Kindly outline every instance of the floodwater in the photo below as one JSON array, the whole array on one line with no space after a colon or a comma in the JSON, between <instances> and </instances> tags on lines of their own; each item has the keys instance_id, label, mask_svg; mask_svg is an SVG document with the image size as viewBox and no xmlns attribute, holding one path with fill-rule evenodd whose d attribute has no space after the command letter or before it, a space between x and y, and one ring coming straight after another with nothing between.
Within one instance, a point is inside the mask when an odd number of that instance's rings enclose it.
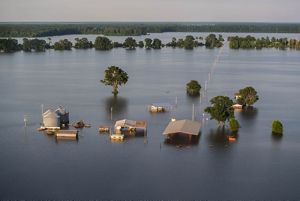
<instances>
[{"instance_id":1,"label":"floodwater","mask_svg":"<svg viewBox=\"0 0 300 201\"><path fill-rule=\"evenodd\" d=\"M284 51L272 49L266 50L230 50L227 45L221 49L212 49L198 48L191 51L180 49L164 48L160 50L150 50L140 49L129 51L121 48L108 51L83 50L63 51L50 50L42 53L26 53L0 54L0 200L9 200L165 200L300 200L300 146L299 120L300 52L288 50ZM226 137L227 131L218 130L216 122L203 117L203 108L207 106L209 99L217 95L224 95L232 97L237 90L251 84L258 92L260 99L252 110L234 113L241 125L236 142L228 142ZM70 109L70 121L83 120L92 124L91 128L80 129L78 141L57 140L52 136L36 131L41 120L41 103L45 108L63 105ZM192 144L169 144L161 134L172 117L179 119L192 119L192 104L195 104L195 119L203 123L200 138ZM110 110L111 106L113 121L126 118L136 120L146 120L148 124L147 136L127 138L124 142L111 142L108 135L98 133L98 125L112 125ZM129 82L121 88L117 99L112 96L110 87L105 86L99 82L103 77L104 70L111 65L119 66L129 74ZM207 91L202 99L187 97L184 86L192 79L198 80L203 89L207 80ZM163 114L150 114L147 110L147 105L153 102L162 102L174 105L171 111ZM271 124L273 119L281 119L284 125L284 134L282 138L274 138L271 134ZM149 35L170 41L173 35L184 37L185 33ZM112 40L122 41L124 37L112 37ZM27 127L24 127L24 114L28 120ZM285 34L293 38L300 36ZM68 38L72 39L76 36L64 36Z\"/></svg>"}]
</instances>

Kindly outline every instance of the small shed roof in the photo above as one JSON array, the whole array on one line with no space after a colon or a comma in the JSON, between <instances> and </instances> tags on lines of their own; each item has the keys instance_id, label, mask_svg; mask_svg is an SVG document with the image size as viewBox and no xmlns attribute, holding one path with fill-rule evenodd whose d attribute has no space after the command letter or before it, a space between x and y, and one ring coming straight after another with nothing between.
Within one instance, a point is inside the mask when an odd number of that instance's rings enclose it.
<instances>
[{"instance_id":1,"label":"small shed roof","mask_svg":"<svg viewBox=\"0 0 300 201\"><path fill-rule=\"evenodd\" d=\"M147 126L146 122L144 121L137 121L125 119L117 121L116 120L115 127L119 126L124 127L129 127L142 128L146 128Z\"/></svg>"},{"instance_id":2,"label":"small shed roof","mask_svg":"<svg viewBox=\"0 0 300 201\"><path fill-rule=\"evenodd\" d=\"M199 135L200 130L201 126L201 123L196 121L188 120L177 120L175 121L171 121L168 125L163 133L163 135L167 135L171 134L180 133L192 135Z\"/></svg>"}]
</instances>

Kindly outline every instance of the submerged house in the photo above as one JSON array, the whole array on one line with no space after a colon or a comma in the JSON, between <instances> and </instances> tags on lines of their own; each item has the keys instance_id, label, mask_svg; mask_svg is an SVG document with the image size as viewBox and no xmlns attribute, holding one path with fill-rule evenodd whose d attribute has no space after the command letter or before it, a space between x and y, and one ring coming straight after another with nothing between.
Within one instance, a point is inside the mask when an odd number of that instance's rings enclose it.
<instances>
[{"instance_id":1,"label":"submerged house","mask_svg":"<svg viewBox=\"0 0 300 201\"><path fill-rule=\"evenodd\" d=\"M44 127L47 128L59 128L59 117L53 109L48 109L47 111L42 114L43 124Z\"/></svg>"},{"instance_id":2,"label":"submerged house","mask_svg":"<svg viewBox=\"0 0 300 201\"><path fill-rule=\"evenodd\" d=\"M63 127L68 126L69 122L69 112L65 110L67 109L63 108L65 107L59 106L59 108L55 111L59 118L59 123L61 127Z\"/></svg>"},{"instance_id":3,"label":"submerged house","mask_svg":"<svg viewBox=\"0 0 300 201\"><path fill-rule=\"evenodd\" d=\"M187 138L190 140L192 140L194 138L198 138L200 133L201 125L201 123L196 121L188 120L175 120L170 122L162 134L168 136L168 138L173 138L180 137Z\"/></svg>"}]
</instances>

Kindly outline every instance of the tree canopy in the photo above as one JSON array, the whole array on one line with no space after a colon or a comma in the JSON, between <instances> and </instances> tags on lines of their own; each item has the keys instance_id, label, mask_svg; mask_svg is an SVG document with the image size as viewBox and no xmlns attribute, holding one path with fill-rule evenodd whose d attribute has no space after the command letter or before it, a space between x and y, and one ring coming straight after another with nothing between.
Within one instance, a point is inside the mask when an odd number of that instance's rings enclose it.
<instances>
[{"instance_id":1,"label":"tree canopy","mask_svg":"<svg viewBox=\"0 0 300 201\"><path fill-rule=\"evenodd\" d=\"M111 40L110 40L106 37L98 36L95 40L94 46L96 50L109 50L113 48L113 44L112 44Z\"/></svg>"},{"instance_id":2,"label":"tree canopy","mask_svg":"<svg viewBox=\"0 0 300 201\"><path fill-rule=\"evenodd\" d=\"M250 86L248 86L244 88L239 90L238 95L239 95L237 99L237 103L242 104L240 105L251 106L258 100L259 100L259 96L257 95L257 91L252 87Z\"/></svg>"},{"instance_id":3,"label":"tree canopy","mask_svg":"<svg viewBox=\"0 0 300 201\"><path fill-rule=\"evenodd\" d=\"M190 81L190 82L186 84L186 88L187 94L191 95L192 96L196 96L200 94L201 86L198 82L199 81L193 80Z\"/></svg>"},{"instance_id":4,"label":"tree canopy","mask_svg":"<svg viewBox=\"0 0 300 201\"><path fill-rule=\"evenodd\" d=\"M55 50L71 50L72 48L72 41L71 43L68 39L65 39L61 40L57 42L55 42L53 47L54 47Z\"/></svg>"},{"instance_id":5,"label":"tree canopy","mask_svg":"<svg viewBox=\"0 0 300 201\"><path fill-rule=\"evenodd\" d=\"M229 120L230 118L234 118L234 109L232 108L233 102L229 97L225 96L216 96L210 100L211 106L205 108L205 112L209 113L211 117L211 119L216 119L214 120L218 121L219 125L223 125L224 127L225 122Z\"/></svg>"},{"instance_id":6,"label":"tree canopy","mask_svg":"<svg viewBox=\"0 0 300 201\"><path fill-rule=\"evenodd\" d=\"M105 75L103 80L100 81L106 85L112 86L113 89L112 92L115 95L119 94L118 93L118 87L127 83L128 79L129 78L127 73L120 68L116 66L109 66L105 71Z\"/></svg>"}]
</instances>

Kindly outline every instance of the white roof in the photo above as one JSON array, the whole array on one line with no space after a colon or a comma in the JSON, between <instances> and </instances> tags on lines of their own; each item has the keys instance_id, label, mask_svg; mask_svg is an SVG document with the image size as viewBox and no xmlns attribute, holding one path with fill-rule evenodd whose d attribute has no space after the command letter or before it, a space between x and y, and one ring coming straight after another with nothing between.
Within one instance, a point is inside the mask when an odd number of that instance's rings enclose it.
<instances>
[{"instance_id":1,"label":"white roof","mask_svg":"<svg viewBox=\"0 0 300 201\"><path fill-rule=\"evenodd\" d=\"M136 121L124 119L122 120L116 121L115 126L115 127L119 126L124 127L135 127L136 125Z\"/></svg>"},{"instance_id":2,"label":"white roof","mask_svg":"<svg viewBox=\"0 0 300 201\"><path fill-rule=\"evenodd\" d=\"M200 129L201 127L201 123L196 121L186 120L177 120L175 121L171 121L166 128L163 133L163 135L173 134L177 133L181 133L193 135L199 135Z\"/></svg>"}]
</instances>

